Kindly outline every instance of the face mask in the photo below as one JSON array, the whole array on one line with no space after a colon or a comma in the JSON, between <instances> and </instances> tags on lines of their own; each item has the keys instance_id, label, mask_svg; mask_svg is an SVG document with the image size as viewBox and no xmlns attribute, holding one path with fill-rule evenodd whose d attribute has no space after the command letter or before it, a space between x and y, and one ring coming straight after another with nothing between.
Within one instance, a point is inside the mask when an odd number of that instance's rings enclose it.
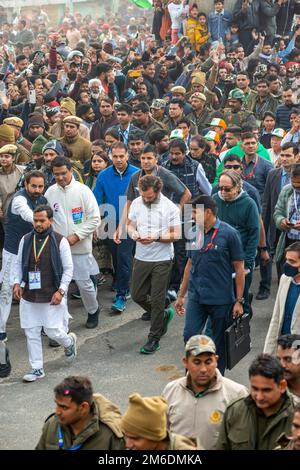
<instances>
[{"instance_id":1,"label":"face mask","mask_svg":"<svg viewBox=\"0 0 300 470\"><path fill-rule=\"evenodd\" d=\"M298 268L291 266L289 263L285 262L284 267L284 274L289 277L294 277L298 274L299 274Z\"/></svg>"}]
</instances>

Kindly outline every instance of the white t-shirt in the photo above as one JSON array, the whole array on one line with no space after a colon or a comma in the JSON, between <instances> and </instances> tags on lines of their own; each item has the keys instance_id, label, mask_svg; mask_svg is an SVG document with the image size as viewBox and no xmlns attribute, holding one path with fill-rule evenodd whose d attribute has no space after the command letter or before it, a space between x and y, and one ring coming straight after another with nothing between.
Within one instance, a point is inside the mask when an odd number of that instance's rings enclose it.
<instances>
[{"instance_id":1,"label":"white t-shirt","mask_svg":"<svg viewBox=\"0 0 300 470\"><path fill-rule=\"evenodd\" d=\"M183 20L181 16L183 14L187 14L189 9L188 5L184 6L181 4L170 3L168 6L168 10L170 15L171 21L171 28L174 29L180 29Z\"/></svg>"},{"instance_id":2,"label":"white t-shirt","mask_svg":"<svg viewBox=\"0 0 300 470\"><path fill-rule=\"evenodd\" d=\"M152 204L149 207L145 205L141 196L135 199L131 204L128 218L136 224L136 229L141 236L144 237L152 235L158 236L168 232L171 227L179 226L181 225L180 214L180 209L171 201L162 194L161 195L157 203ZM147 245L137 242L136 249L135 258L141 261L146 261L151 262L171 260L174 254L173 243L162 243L158 241Z\"/></svg>"}]
</instances>

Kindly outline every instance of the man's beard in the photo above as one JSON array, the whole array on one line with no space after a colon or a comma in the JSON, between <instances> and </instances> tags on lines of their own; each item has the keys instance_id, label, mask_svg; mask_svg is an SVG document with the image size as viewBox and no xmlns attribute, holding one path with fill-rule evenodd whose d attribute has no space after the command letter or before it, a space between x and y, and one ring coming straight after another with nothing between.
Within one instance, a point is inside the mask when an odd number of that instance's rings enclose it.
<instances>
[{"instance_id":1,"label":"man's beard","mask_svg":"<svg viewBox=\"0 0 300 470\"><path fill-rule=\"evenodd\" d=\"M153 201L149 202L148 201L144 201L144 200L143 198L143 203L146 207L150 208L151 206L152 205L158 202L159 198L159 196L157 196Z\"/></svg>"}]
</instances>

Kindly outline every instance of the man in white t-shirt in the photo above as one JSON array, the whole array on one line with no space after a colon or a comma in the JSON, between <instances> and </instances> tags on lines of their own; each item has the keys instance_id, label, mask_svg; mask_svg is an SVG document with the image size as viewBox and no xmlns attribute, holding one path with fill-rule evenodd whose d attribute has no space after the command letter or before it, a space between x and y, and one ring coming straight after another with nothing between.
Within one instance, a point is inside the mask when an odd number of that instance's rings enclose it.
<instances>
[{"instance_id":1,"label":"man in white t-shirt","mask_svg":"<svg viewBox=\"0 0 300 470\"><path fill-rule=\"evenodd\" d=\"M139 178L139 188L140 196L133 201L131 205L127 222L127 231L131 238L137 242L132 275L131 288L132 299L151 315L151 324L147 342L139 351L144 354L151 354L160 349L159 342L160 338L166 333L168 325L175 312L171 308L165 309L165 300L173 257L173 241L179 240L181 229L180 212L179 208L161 193L163 182L158 176L147 175Z\"/></svg>"},{"instance_id":2,"label":"man in white t-shirt","mask_svg":"<svg viewBox=\"0 0 300 470\"><path fill-rule=\"evenodd\" d=\"M176 44L179 38L178 35L179 30L181 29L182 23L184 16L188 15L189 7L190 6L186 5L186 1L184 0L172 0L168 5L168 10L170 15L171 21L171 40L172 44Z\"/></svg>"}]
</instances>

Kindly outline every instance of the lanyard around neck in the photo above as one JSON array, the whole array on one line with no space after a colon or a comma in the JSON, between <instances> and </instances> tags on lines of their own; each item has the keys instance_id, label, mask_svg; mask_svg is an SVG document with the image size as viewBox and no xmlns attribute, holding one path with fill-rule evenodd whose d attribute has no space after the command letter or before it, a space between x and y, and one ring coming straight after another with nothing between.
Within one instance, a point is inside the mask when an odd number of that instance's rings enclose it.
<instances>
[{"instance_id":1,"label":"lanyard around neck","mask_svg":"<svg viewBox=\"0 0 300 470\"><path fill-rule=\"evenodd\" d=\"M244 179L246 180L252 178L254 175L255 170L258 163L258 155L256 155L256 159L253 167L249 174L247 175L244 174Z\"/></svg>"},{"instance_id":2,"label":"lanyard around neck","mask_svg":"<svg viewBox=\"0 0 300 470\"><path fill-rule=\"evenodd\" d=\"M218 230L218 228L215 228L211 238L210 240L205 247L200 249L200 252L205 253L203 252L207 252L210 249L214 247L214 246L213 242L217 234ZM200 231L197 242L197 247L200 248L201 235L201 231Z\"/></svg>"},{"instance_id":3,"label":"lanyard around neck","mask_svg":"<svg viewBox=\"0 0 300 470\"><path fill-rule=\"evenodd\" d=\"M82 446L82 444L78 444L74 446L69 447L64 449L63 446L63 436L62 429L60 425L58 425L58 442L59 450L79 450Z\"/></svg>"},{"instance_id":4,"label":"lanyard around neck","mask_svg":"<svg viewBox=\"0 0 300 470\"><path fill-rule=\"evenodd\" d=\"M49 235L46 237L39 250L37 250L37 243L36 236L34 233L33 247L35 262L37 265L39 261L42 254L45 249L46 246L49 239Z\"/></svg>"}]
</instances>

